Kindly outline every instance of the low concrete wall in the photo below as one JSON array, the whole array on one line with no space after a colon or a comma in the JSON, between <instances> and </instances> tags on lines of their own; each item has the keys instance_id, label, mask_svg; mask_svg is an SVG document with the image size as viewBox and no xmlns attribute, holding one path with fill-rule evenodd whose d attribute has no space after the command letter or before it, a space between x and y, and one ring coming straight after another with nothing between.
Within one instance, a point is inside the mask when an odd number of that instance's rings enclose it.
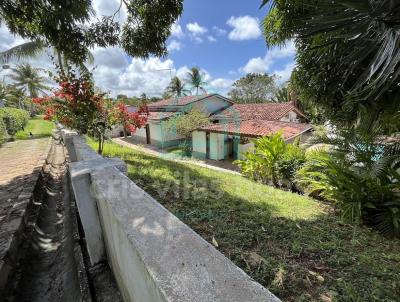
<instances>
[{"instance_id":1,"label":"low concrete wall","mask_svg":"<svg viewBox=\"0 0 400 302\"><path fill-rule=\"evenodd\" d=\"M280 301L274 295L253 280L212 246L140 188L112 164L108 162L103 168L97 160L99 156L89 149L81 138L73 138L69 135L64 135L67 141L68 151L76 154L76 159L92 162L88 164L83 164L90 177L85 191L90 193L95 201L98 213L91 213L98 218L102 232L101 237L104 242L107 257L125 301L137 301L150 302L167 301L194 302L198 301L245 302ZM77 202L82 221L88 213L82 213L78 203L88 201L80 199L78 189L82 192L83 188L74 187ZM81 163L70 164L72 179L76 169L82 169Z\"/></svg>"}]
</instances>

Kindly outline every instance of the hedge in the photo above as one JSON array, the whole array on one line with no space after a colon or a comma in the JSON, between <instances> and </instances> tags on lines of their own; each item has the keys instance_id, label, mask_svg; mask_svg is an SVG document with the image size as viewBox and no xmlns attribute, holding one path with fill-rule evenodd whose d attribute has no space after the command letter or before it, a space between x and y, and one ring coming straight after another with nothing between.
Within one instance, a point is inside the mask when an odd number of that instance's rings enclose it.
<instances>
[{"instance_id":1,"label":"hedge","mask_svg":"<svg viewBox=\"0 0 400 302\"><path fill-rule=\"evenodd\" d=\"M15 133L23 129L27 125L29 118L29 113L25 110L13 108L6 108L0 108L0 142L6 140L7 135L14 137ZM6 132L1 130L5 127L2 126L5 126Z\"/></svg>"},{"instance_id":2,"label":"hedge","mask_svg":"<svg viewBox=\"0 0 400 302\"><path fill-rule=\"evenodd\" d=\"M0 118L0 145L4 143L6 140L8 135L7 133L6 126L2 118Z\"/></svg>"}]
</instances>

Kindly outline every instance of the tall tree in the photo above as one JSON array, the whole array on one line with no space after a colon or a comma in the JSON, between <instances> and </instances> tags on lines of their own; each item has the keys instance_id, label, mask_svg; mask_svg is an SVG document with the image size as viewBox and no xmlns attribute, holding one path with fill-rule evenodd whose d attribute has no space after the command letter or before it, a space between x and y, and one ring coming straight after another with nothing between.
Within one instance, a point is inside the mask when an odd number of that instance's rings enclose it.
<instances>
[{"instance_id":1,"label":"tall tree","mask_svg":"<svg viewBox=\"0 0 400 302\"><path fill-rule=\"evenodd\" d=\"M342 124L354 124L361 120L367 115L373 115L380 118L399 109L398 96L400 92L400 32L400 2L388 0L376 1L370 0L362 1L298 0L264 0L263 5L272 4L264 21L266 38L269 45L283 44L287 39L294 39L298 50L297 61L297 67L294 78L302 89L301 93L321 108L330 119Z\"/></svg>"},{"instance_id":2,"label":"tall tree","mask_svg":"<svg viewBox=\"0 0 400 302\"><path fill-rule=\"evenodd\" d=\"M128 14L124 25L114 21L115 12L110 12L110 16L105 16L94 22L90 19L93 14L92 0L51 1L46 0L20 1L5 0L0 2L0 18L11 32L31 41L40 41L46 45L54 47L65 59L78 65L87 59L87 48L95 46L103 47L112 46L119 46L133 57L147 57L151 55L161 56L167 54L166 41L170 34L172 25L183 11L183 0L120 0L120 8L124 5Z\"/></svg>"},{"instance_id":3,"label":"tall tree","mask_svg":"<svg viewBox=\"0 0 400 302\"><path fill-rule=\"evenodd\" d=\"M175 76L176 77L172 78L170 83L166 91L177 97L185 96L186 95L190 93L190 91L185 87L185 83L182 82L179 77Z\"/></svg>"},{"instance_id":4,"label":"tall tree","mask_svg":"<svg viewBox=\"0 0 400 302\"><path fill-rule=\"evenodd\" d=\"M276 76L274 75L250 73L236 81L233 85L231 90L228 94L231 99L238 103L259 103L272 102L272 99L278 89L276 83Z\"/></svg>"},{"instance_id":5,"label":"tall tree","mask_svg":"<svg viewBox=\"0 0 400 302\"><path fill-rule=\"evenodd\" d=\"M203 87L208 83L204 80L204 76L198 67L192 67L188 73L187 74L187 83L192 86L192 90L193 88L196 92L196 96L197 94L198 96L199 90L205 94L206 93L207 93L206 89Z\"/></svg>"},{"instance_id":6,"label":"tall tree","mask_svg":"<svg viewBox=\"0 0 400 302\"><path fill-rule=\"evenodd\" d=\"M23 91L29 94L31 100L38 97L39 93L50 88L44 85L45 78L39 75L40 69L35 68L28 64L21 64L12 69L13 73L11 77L15 83L15 86L19 88ZM33 114L34 108L33 102L31 102L31 109L30 107L31 114Z\"/></svg>"}]
</instances>

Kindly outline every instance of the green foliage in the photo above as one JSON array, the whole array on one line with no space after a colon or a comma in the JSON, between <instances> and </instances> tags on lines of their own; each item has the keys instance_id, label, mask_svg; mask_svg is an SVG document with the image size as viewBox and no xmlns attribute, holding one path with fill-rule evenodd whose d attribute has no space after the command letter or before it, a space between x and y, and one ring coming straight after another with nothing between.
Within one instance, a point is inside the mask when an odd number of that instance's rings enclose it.
<instances>
[{"instance_id":1,"label":"green foliage","mask_svg":"<svg viewBox=\"0 0 400 302\"><path fill-rule=\"evenodd\" d=\"M276 83L276 76L272 75L264 74L250 73L245 76L241 78L234 83L230 92L228 93L229 97L237 103L260 103L271 102L274 96L278 89Z\"/></svg>"},{"instance_id":2,"label":"green foliage","mask_svg":"<svg viewBox=\"0 0 400 302\"><path fill-rule=\"evenodd\" d=\"M1 119L1 112L0 115L0 145L4 143L5 142L6 142L8 135L5 123L3 119L2 117Z\"/></svg>"},{"instance_id":3,"label":"green foliage","mask_svg":"<svg viewBox=\"0 0 400 302\"><path fill-rule=\"evenodd\" d=\"M306 156L304 150L299 147L297 141L293 144L287 144L286 149L282 156L279 160L277 164L279 173L281 180L285 185L285 186L290 187L293 191L298 190L295 185L295 177L298 170L303 166L306 161Z\"/></svg>"},{"instance_id":4,"label":"green foliage","mask_svg":"<svg viewBox=\"0 0 400 302\"><path fill-rule=\"evenodd\" d=\"M383 115L392 113L399 110L398 96L400 91L398 83L400 75L400 45L398 21L400 17L400 2L388 0L378 1L337 1L323 0L316 2L312 0L299 1L295 0L286 1L281 0L271 1L265 0L263 4L272 3L264 22L264 32L269 45L282 44L288 39L295 39L297 50L297 58L296 81L302 87L303 99L309 98L311 102L319 106L323 113L336 123L351 125L359 118L366 117L363 113L367 112L367 116L374 115L378 119Z\"/></svg>"},{"instance_id":5,"label":"green foliage","mask_svg":"<svg viewBox=\"0 0 400 302\"><path fill-rule=\"evenodd\" d=\"M387 236L400 236L400 176L399 172L400 164L400 147L398 143L389 143L386 138L383 142L377 138L372 127L368 133L364 128L361 133L359 129L352 129L345 131L339 131L331 138L326 137L319 140L332 146L327 150L313 151L309 153L305 164L297 173L297 182L308 194L322 197L327 200L334 202L339 206L343 217L353 222L363 222L374 227Z\"/></svg>"},{"instance_id":6,"label":"green foliage","mask_svg":"<svg viewBox=\"0 0 400 302\"><path fill-rule=\"evenodd\" d=\"M190 85L192 89L195 89L196 93L197 96L199 92L199 90L205 94L207 92L204 87L207 83L204 79L204 75L203 74L198 67L192 67L188 73L187 72L187 77L186 82Z\"/></svg>"},{"instance_id":7,"label":"green foliage","mask_svg":"<svg viewBox=\"0 0 400 302\"><path fill-rule=\"evenodd\" d=\"M31 138L30 134L32 134L32 138L36 138L49 137L52 135L52 131L54 128L54 123L53 123L49 121L45 120L44 121L42 116L37 116L30 119L29 120L26 127L22 130L18 131L15 135L15 139L22 140L29 139Z\"/></svg>"},{"instance_id":8,"label":"green foliage","mask_svg":"<svg viewBox=\"0 0 400 302\"><path fill-rule=\"evenodd\" d=\"M88 58L88 47L95 47L119 46L132 56L137 57L147 57L151 55L161 56L167 54L166 40L170 34L172 25L182 12L183 8L182 0L167 0L163 1L149 0L123 0L120 4L125 6L127 13L127 20L121 25L113 19L120 9L115 12L110 12L110 16L104 16L94 22L90 22L93 11L91 0L54 1L36 0L33 6L32 1L17 1L5 0L0 3L0 15L2 20L11 32L34 42L38 41L47 46L53 46L59 54L63 55L65 59L79 65Z\"/></svg>"},{"instance_id":9,"label":"green foliage","mask_svg":"<svg viewBox=\"0 0 400 302\"><path fill-rule=\"evenodd\" d=\"M182 82L179 78L180 77L174 76L176 77L172 78L170 83L166 90L166 92L171 94L174 96L178 97L185 96L190 93L190 90L186 89L185 87L185 83Z\"/></svg>"},{"instance_id":10,"label":"green foliage","mask_svg":"<svg viewBox=\"0 0 400 302\"><path fill-rule=\"evenodd\" d=\"M20 130L21 130L27 125L29 118L29 113L26 111L21 109L11 108L0 108L0 119L2 119L6 127L8 135L12 137Z\"/></svg>"},{"instance_id":11,"label":"green foliage","mask_svg":"<svg viewBox=\"0 0 400 302\"><path fill-rule=\"evenodd\" d=\"M192 147L191 140L191 135L194 130L200 127L208 125L210 122L208 117L201 111L196 109L192 109L191 111L185 114L180 115L172 117L167 121L164 124L166 131L170 132L174 132L181 136L185 137L185 142L182 146L186 151L190 151Z\"/></svg>"},{"instance_id":12,"label":"green foliage","mask_svg":"<svg viewBox=\"0 0 400 302\"><path fill-rule=\"evenodd\" d=\"M275 92L275 93L272 99L272 101L278 103L289 102L291 101L291 97L290 96L288 87L284 86L280 88Z\"/></svg>"},{"instance_id":13,"label":"green foliage","mask_svg":"<svg viewBox=\"0 0 400 302\"><path fill-rule=\"evenodd\" d=\"M271 182L276 188L284 184L292 186L294 174L297 170L304 162L304 151L297 145L286 144L279 132L273 135L262 137L254 141L255 145L253 150L249 150L243 154L246 159L235 161L235 162L241 169L242 173L248 177L266 184Z\"/></svg>"}]
</instances>

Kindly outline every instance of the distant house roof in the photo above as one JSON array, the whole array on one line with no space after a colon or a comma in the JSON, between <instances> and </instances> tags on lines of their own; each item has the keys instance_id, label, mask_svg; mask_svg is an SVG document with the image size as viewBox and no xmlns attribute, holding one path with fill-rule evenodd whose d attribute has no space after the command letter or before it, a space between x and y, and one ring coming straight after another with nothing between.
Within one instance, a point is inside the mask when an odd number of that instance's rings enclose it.
<instances>
[{"instance_id":1,"label":"distant house roof","mask_svg":"<svg viewBox=\"0 0 400 302\"><path fill-rule=\"evenodd\" d=\"M278 121L259 120L252 119L254 120L247 120L235 122L222 123L209 125L198 129L203 131L221 133L233 135L240 135L250 137L255 137L271 135L280 131L282 134L285 140L295 137L303 133L312 129L311 124L301 123L284 122Z\"/></svg>"},{"instance_id":2,"label":"distant house roof","mask_svg":"<svg viewBox=\"0 0 400 302\"><path fill-rule=\"evenodd\" d=\"M285 116L288 112L292 111L296 112L299 116L305 117L303 113L291 102L287 102L283 103L269 103L247 104L236 104L213 116L212 118L217 120L220 119L248 120L252 119L267 120L279 120Z\"/></svg>"},{"instance_id":3,"label":"distant house roof","mask_svg":"<svg viewBox=\"0 0 400 302\"><path fill-rule=\"evenodd\" d=\"M150 110L148 117L149 120L162 120L167 119L175 115L180 114L176 112L151 112Z\"/></svg>"},{"instance_id":4,"label":"distant house roof","mask_svg":"<svg viewBox=\"0 0 400 302\"><path fill-rule=\"evenodd\" d=\"M205 99L209 97L216 96L225 100L231 103L232 102L228 99L224 97L217 94L204 94L206 95L191 96L193 95L188 96L176 97L171 98L148 104L148 107L150 111L157 109L161 107L181 106L185 106L192 103Z\"/></svg>"}]
</instances>

